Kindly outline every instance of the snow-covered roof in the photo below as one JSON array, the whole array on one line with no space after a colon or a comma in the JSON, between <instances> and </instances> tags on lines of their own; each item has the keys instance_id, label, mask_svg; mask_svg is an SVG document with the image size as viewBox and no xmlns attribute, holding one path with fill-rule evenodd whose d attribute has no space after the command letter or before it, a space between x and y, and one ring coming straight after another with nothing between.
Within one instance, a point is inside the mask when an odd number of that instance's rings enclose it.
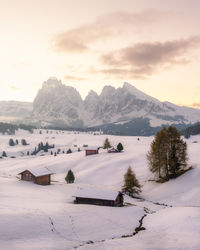
<instances>
[{"instance_id":1,"label":"snow-covered roof","mask_svg":"<svg viewBox=\"0 0 200 250\"><path fill-rule=\"evenodd\" d=\"M107 151L109 152L119 152L116 148L112 148Z\"/></svg>"},{"instance_id":2,"label":"snow-covered roof","mask_svg":"<svg viewBox=\"0 0 200 250\"><path fill-rule=\"evenodd\" d=\"M119 192L117 191L107 190L97 189L92 187L90 188L77 188L76 192L74 193L73 197L92 198L96 199L111 200L115 200Z\"/></svg>"},{"instance_id":3,"label":"snow-covered roof","mask_svg":"<svg viewBox=\"0 0 200 250\"><path fill-rule=\"evenodd\" d=\"M39 168L31 168L27 169L20 173L18 174L20 174L27 170L30 172L36 177L48 175L52 175L54 173L52 172L46 167L41 167Z\"/></svg>"},{"instance_id":4,"label":"snow-covered roof","mask_svg":"<svg viewBox=\"0 0 200 250\"><path fill-rule=\"evenodd\" d=\"M99 147L88 147L86 148L84 149L86 150L99 150Z\"/></svg>"}]
</instances>

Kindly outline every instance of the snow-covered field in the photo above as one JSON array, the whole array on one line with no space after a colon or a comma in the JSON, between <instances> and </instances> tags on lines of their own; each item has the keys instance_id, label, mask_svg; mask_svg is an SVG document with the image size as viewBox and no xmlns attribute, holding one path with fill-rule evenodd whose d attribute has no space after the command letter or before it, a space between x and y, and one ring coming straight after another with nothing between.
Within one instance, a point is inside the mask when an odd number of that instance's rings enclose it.
<instances>
[{"instance_id":1,"label":"snow-covered field","mask_svg":"<svg viewBox=\"0 0 200 250\"><path fill-rule=\"evenodd\" d=\"M31 134L21 130L14 135L0 135L0 156L4 150L8 157L0 159L0 249L18 250L37 249L47 250L62 249L110 249L114 250L125 249L158 249L182 249L186 250L193 249L200 250L200 160L199 156L200 148L200 136L191 137L188 141L189 165L193 165L193 169L176 179L163 184L159 184L149 180L153 178L147 167L146 155L153 137L140 137L140 141L135 137L125 137L62 132L51 132L42 131L41 135L38 130ZM134 170L142 186L142 200L133 199L125 196L126 207L108 207L88 205L73 204L73 195L78 188L87 188L119 191L123 183L123 176L130 164ZM18 173L28 168L37 168L46 167L54 173L51 186L42 186L20 180ZM87 144L90 147L101 146L107 136L112 145L116 146L120 141L124 147L124 153L107 154L106 150L100 149L99 155L85 156L83 144ZM32 152L39 142L55 144L55 148L50 149L48 153L40 152L35 156L27 156L27 151ZM76 179L74 184L67 184L64 179L69 169L73 170ZM18 139L19 144L13 147L8 145L9 138ZM135 228L139 226L142 217L142 226L147 229L134 234ZM20 142L23 137L29 145L23 147ZM59 148L61 153L56 156L50 154L51 150L56 153ZM65 154L69 147L73 153ZM77 152L79 147L81 151Z\"/></svg>"}]
</instances>

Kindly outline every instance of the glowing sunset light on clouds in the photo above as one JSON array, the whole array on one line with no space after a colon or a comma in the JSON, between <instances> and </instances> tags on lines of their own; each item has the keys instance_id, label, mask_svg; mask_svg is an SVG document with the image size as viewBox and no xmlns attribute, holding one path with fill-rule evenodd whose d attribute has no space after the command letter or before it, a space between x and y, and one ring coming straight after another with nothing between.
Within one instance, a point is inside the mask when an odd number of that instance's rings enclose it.
<instances>
[{"instance_id":1,"label":"glowing sunset light on clouds","mask_svg":"<svg viewBox=\"0 0 200 250\"><path fill-rule=\"evenodd\" d=\"M1 18L0 27L1 34L0 45L0 63L1 67L0 88L0 100L9 100L32 101L43 82L54 75L65 84L75 87L84 98L91 89L100 93L104 85L111 85L115 87L121 87L125 81L133 85L148 94L162 101L169 101L177 104L193 106L200 109L200 76L199 71L200 55L200 34L199 27L200 19L199 15L200 1L196 0L167 0L163 1L157 0L83 0L14 0L0 0L0 14Z\"/></svg>"}]
</instances>

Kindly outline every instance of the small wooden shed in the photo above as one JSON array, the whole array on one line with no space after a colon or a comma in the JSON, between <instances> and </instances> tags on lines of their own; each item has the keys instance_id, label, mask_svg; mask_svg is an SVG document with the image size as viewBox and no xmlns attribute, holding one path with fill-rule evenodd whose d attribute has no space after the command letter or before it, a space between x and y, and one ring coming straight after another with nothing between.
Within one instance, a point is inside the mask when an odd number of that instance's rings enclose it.
<instances>
[{"instance_id":1,"label":"small wooden shed","mask_svg":"<svg viewBox=\"0 0 200 250\"><path fill-rule=\"evenodd\" d=\"M36 184L43 185L50 185L51 183L51 175L53 174L48 168L44 167L45 168L37 168L27 169L20 173L18 174L21 175L21 180L30 181Z\"/></svg>"},{"instance_id":2,"label":"small wooden shed","mask_svg":"<svg viewBox=\"0 0 200 250\"><path fill-rule=\"evenodd\" d=\"M120 192L106 190L88 189L84 189L80 188L82 189L78 189L73 197L74 197L74 203L77 204L88 204L106 206L123 206L123 194Z\"/></svg>"},{"instance_id":3,"label":"small wooden shed","mask_svg":"<svg viewBox=\"0 0 200 250\"><path fill-rule=\"evenodd\" d=\"M86 156L96 154L100 153L99 152L99 147L93 147L85 149Z\"/></svg>"}]
</instances>

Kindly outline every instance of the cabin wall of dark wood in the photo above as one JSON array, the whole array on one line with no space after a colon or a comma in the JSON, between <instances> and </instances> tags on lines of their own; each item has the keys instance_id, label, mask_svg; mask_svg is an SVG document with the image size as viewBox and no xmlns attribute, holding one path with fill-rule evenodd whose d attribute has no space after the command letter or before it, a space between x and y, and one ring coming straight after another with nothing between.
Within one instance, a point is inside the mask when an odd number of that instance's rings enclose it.
<instances>
[{"instance_id":1,"label":"cabin wall of dark wood","mask_svg":"<svg viewBox=\"0 0 200 250\"><path fill-rule=\"evenodd\" d=\"M86 150L86 156L89 155L98 154L98 150Z\"/></svg>"},{"instance_id":2,"label":"cabin wall of dark wood","mask_svg":"<svg viewBox=\"0 0 200 250\"><path fill-rule=\"evenodd\" d=\"M115 205L113 200L109 200L97 199L90 198L76 197L75 202L75 203L80 204L90 204L94 205L109 206L113 206Z\"/></svg>"},{"instance_id":3,"label":"cabin wall of dark wood","mask_svg":"<svg viewBox=\"0 0 200 250\"><path fill-rule=\"evenodd\" d=\"M33 175L28 171L24 171L21 175L21 180L30 181L34 182L35 180L35 176Z\"/></svg>"},{"instance_id":4,"label":"cabin wall of dark wood","mask_svg":"<svg viewBox=\"0 0 200 250\"><path fill-rule=\"evenodd\" d=\"M35 183L41 185L50 185L50 175L45 175L47 176L42 176L38 177L35 179Z\"/></svg>"},{"instance_id":5,"label":"cabin wall of dark wood","mask_svg":"<svg viewBox=\"0 0 200 250\"><path fill-rule=\"evenodd\" d=\"M123 194L121 193L120 192L116 198L115 202L115 206L123 206L124 199L123 198Z\"/></svg>"}]
</instances>

